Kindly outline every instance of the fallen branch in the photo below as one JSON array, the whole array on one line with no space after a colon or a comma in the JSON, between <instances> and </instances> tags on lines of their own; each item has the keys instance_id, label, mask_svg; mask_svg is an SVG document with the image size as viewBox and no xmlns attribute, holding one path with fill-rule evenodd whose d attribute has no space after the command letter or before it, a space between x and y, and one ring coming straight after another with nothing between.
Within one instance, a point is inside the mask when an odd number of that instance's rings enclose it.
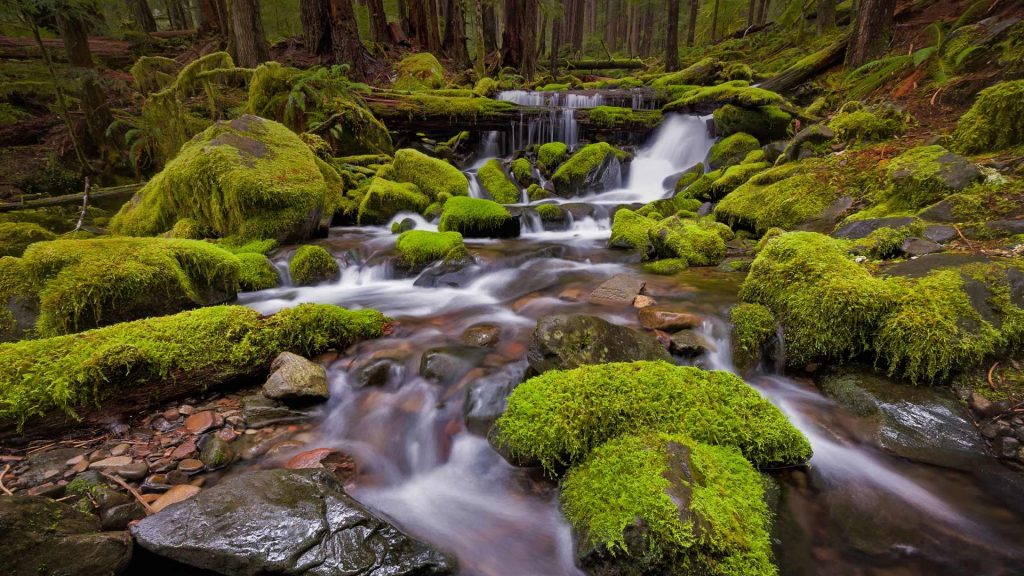
<instances>
[{"instance_id":1,"label":"fallen branch","mask_svg":"<svg viewBox=\"0 0 1024 576\"><path fill-rule=\"evenodd\" d=\"M59 196L55 196L20 202L0 203L0 213L18 210L61 205L76 204L83 201L85 193L79 193ZM133 194L142 187L144 183L138 183L95 190L89 194L91 200Z\"/></svg>"},{"instance_id":2,"label":"fallen branch","mask_svg":"<svg viewBox=\"0 0 1024 576\"><path fill-rule=\"evenodd\" d=\"M89 200L89 179L86 175L84 190L82 197L82 206L79 218L73 231L77 232L83 227Z\"/></svg>"},{"instance_id":3,"label":"fallen branch","mask_svg":"<svg viewBox=\"0 0 1024 576\"><path fill-rule=\"evenodd\" d=\"M120 478L105 472L100 472L101 475L113 481L123 488L127 490L138 502L142 504L148 515L152 515L156 512L141 496L138 492Z\"/></svg>"},{"instance_id":4,"label":"fallen branch","mask_svg":"<svg viewBox=\"0 0 1024 576\"><path fill-rule=\"evenodd\" d=\"M993 379L993 373L998 366L1000 362L995 362L989 370L987 376L988 383L990 387L993 391L998 390L994 384Z\"/></svg>"}]
</instances>

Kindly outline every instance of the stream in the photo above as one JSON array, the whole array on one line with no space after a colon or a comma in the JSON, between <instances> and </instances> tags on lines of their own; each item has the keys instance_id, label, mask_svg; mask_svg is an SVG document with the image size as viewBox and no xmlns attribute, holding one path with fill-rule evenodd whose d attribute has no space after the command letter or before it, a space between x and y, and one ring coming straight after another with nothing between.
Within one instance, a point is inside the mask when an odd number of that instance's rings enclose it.
<instances>
[{"instance_id":1,"label":"stream","mask_svg":"<svg viewBox=\"0 0 1024 576\"><path fill-rule=\"evenodd\" d=\"M704 159L712 142L705 118L675 115L667 117L638 153L615 190L555 202L585 206L563 230L547 230L523 202L523 235L517 239L465 241L479 264L461 273L455 286L418 286L415 278L397 278L389 265L396 241L388 226L335 228L320 244L335 254L344 271L337 282L311 287L285 286L239 296L241 302L265 314L308 301L380 310L397 321L392 337L361 343L342 356L325 357L333 394L316 425L317 446L336 447L355 456L361 472L351 491L358 499L386 513L407 531L458 556L463 576L582 574L575 566L571 532L559 510L556 486L536 470L511 467L492 449L483 435L467 428L464 412L470 388L514 386L526 372L525 353L538 317L556 313L597 314L614 323L638 327L635 309L590 305L586 296L603 281L620 272L641 275L647 282L646 293L659 302L697 312L707 318L702 329L715 350L685 363L735 372L729 353L728 308L736 303L741 274L698 268L670 277L645 274L635 253L606 249L612 206L648 202L666 196L662 181ZM779 506L773 539L781 575L1022 574L1024 519L1004 506L997 461L984 457L974 471L929 465L891 456L864 433L864 421L822 395L810 382L788 377L769 366L747 375L747 382L779 406L809 438L816 454L807 469L777 471ZM571 109L597 105L603 100L594 96L554 102L550 116L531 126L513 126L508 134L485 135L476 163L467 169L475 195L481 195L472 173L486 159L530 144L558 140L579 144ZM420 377L423 352L442 347L457 360L442 381ZM490 349L462 346L459 336L470 326L483 323L500 327L500 341ZM363 387L358 377L367 366L381 365L381 382ZM505 93L500 99L538 103L549 101L541 94ZM284 270L291 250L282 250L276 261ZM436 229L417 216L418 229ZM633 106L648 106L640 97Z\"/></svg>"}]
</instances>

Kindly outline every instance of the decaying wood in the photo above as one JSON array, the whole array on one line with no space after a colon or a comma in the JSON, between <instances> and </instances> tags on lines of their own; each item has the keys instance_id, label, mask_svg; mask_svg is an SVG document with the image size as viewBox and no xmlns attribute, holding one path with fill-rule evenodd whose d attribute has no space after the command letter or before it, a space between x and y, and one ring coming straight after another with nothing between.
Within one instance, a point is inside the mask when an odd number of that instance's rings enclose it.
<instances>
[{"instance_id":1,"label":"decaying wood","mask_svg":"<svg viewBox=\"0 0 1024 576\"><path fill-rule=\"evenodd\" d=\"M53 206L75 204L83 202L85 193L77 193L58 196L46 197L20 202L14 202L0 203L0 213L26 209ZM144 185L141 183L92 190L88 194L91 201L99 199L122 196L129 196L139 190Z\"/></svg>"},{"instance_id":2,"label":"decaying wood","mask_svg":"<svg viewBox=\"0 0 1024 576\"><path fill-rule=\"evenodd\" d=\"M795 65L760 84L761 88L783 94L790 92L795 88L831 68L842 63L845 56L849 39L847 37L829 47L827 53L811 64Z\"/></svg>"}]
</instances>

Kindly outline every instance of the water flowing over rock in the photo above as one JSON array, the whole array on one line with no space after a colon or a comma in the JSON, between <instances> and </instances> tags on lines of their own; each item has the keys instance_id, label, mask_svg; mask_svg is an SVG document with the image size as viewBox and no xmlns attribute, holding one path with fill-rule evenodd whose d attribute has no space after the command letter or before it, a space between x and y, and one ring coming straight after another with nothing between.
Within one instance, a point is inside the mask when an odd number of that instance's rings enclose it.
<instances>
[{"instance_id":1,"label":"water flowing over rock","mask_svg":"<svg viewBox=\"0 0 1024 576\"><path fill-rule=\"evenodd\" d=\"M233 478L144 520L131 530L139 545L154 553L197 568L211 570L230 576L245 576L274 573L312 576L346 574L373 576L441 576L455 573L455 563L450 558L407 535L348 496L331 473L323 469L258 471Z\"/></svg>"},{"instance_id":2,"label":"water flowing over rock","mask_svg":"<svg viewBox=\"0 0 1024 576\"><path fill-rule=\"evenodd\" d=\"M531 368L539 373L554 369L568 369L590 364L644 360L670 360L670 355L654 336L625 327L615 325L599 317L582 315L553 315L543 317L538 321L527 356Z\"/></svg>"}]
</instances>

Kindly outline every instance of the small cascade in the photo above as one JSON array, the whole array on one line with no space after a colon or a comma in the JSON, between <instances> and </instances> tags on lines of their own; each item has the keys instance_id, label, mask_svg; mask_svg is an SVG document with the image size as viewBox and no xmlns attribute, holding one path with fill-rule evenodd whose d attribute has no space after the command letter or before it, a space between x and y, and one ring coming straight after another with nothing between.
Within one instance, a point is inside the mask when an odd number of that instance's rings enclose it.
<instances>
[{"instance_id":1,"label":"small cascade","mask_svg":"<svg viewBox=\"0 0 1024 576\"><path fill-rule=\"evenodd\" d=\"M469 196L473 198L484 198L486 197L483 192L475 171L471 170L472 171L466 171L465 173L469 182Z\"/></svg>"},{"instance_id":2,"label":"small cascade","mask_svg":"<svg viewBox=\"0 0 1024 576\"><path fill-rule=\"evenodd\" d=\"M522 211L521 220L521 233L526 234L540 233L544 231L543 222L537 212L531 209L526 209Z\"/></svg>"}]
</instances>

